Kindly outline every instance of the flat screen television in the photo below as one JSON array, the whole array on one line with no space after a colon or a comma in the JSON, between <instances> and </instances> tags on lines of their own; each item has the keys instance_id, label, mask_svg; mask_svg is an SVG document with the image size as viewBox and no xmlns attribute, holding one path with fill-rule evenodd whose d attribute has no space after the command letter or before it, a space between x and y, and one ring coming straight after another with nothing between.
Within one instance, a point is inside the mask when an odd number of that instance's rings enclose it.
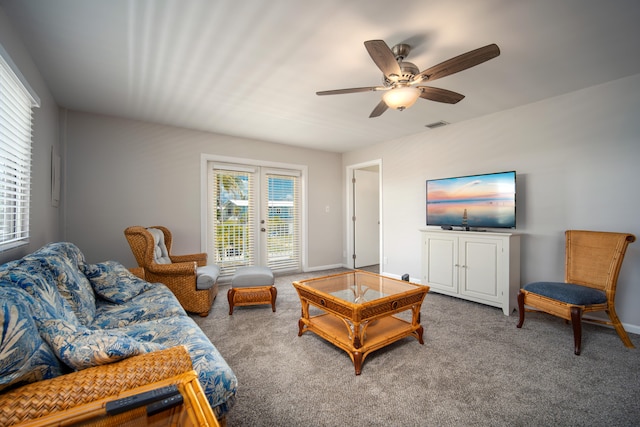
<instances>
[{"instance_id":1,"label":"flat screen television","mask_svg":"<svg viewBox=\"0 0 640 427\"><path fill-rule=\"evenodd\" d=\"M467 230L471 228L516 228L516 175L515 171L426 180L426 225L447 227L461 227Z\"/></svg>"}]
</instances>

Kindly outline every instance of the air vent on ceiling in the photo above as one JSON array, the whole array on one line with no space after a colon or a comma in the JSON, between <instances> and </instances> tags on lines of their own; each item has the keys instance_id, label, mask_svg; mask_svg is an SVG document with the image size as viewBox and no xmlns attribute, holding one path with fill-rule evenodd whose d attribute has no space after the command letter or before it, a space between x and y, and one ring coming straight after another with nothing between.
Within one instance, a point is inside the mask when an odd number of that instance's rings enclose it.
<instances>
[{"instance_id":1,"label":"air vent on ceiling","mask_svg":"<svg viewBox=\"0 0 640 427\"><path fill-rule=\"evenodd\" d=\"M424 125L428 128L433 129L448 125L449 123L441 120L430 124Z\"/></svg>"}]
</instances>

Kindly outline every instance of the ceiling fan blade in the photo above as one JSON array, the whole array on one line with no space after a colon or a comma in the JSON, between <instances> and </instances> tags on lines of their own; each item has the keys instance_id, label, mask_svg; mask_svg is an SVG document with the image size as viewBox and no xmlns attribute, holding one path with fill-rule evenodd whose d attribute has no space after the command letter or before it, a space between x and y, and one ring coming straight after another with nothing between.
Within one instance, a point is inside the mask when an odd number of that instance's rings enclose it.
<instances>
[{"instance_id":1,"label":"ceiling fan blade","mask_svg":"<svg viewBox=\"0 0 640 427\"><path fill-rule=\"evenodd\" d=\"M428 100L445 103L451 104L455 104L463 99L465 96L459 93L448 90L435 87L423 86L417 86L421 91L420 97Z\"/></svg>"},{"instance_id":2,"label":"ceiling fan blade","mask_svg":"<svg viewBox=\"0 0 640 427\"><path fill-rule=\"evenodd\" d=\"M387 104L382 100L381 100L371 113L369 117L370 118L377 117L383 114L388 108Z\"/></svg>"},{"instance_id":3,"label":"ceiling fan blade","mask_svg":"<svg viewBox=\"0 0 640 427\"><path fill-rule=\"evenodd\" d=\"M315 93L318 95L330 95L343 94L363 92L384 90L388 88L380 86L373 87L365 87L355 88L339 89L335 90L319 91Z\"/></svg>"},{"instance_id":4,"label":"ceiling fan blade","mask_svg":"<svg viewBox=\"0 0 640 427\"><path fill-rule=\"evenodd\" d=\"M450 59L423 71L415 77L415 81L426 80L431 81L459 72L477 65L496 57L500 55L500 48L495 44L491 44L460 55Z\"/></svg>"},{"instance_id":5,"label":"ceiling fan blade","mask_svg":"<svg viewBox=\"0 0 640 427\"><path fill-rule=\"evenodd\" d=\"M401 69L393 53L386 43L382 40L370 40L364 42L366 48L373 61L384 74L387 77L394 76L399 77L401 74Z\"/></svg>"}]
</instances>

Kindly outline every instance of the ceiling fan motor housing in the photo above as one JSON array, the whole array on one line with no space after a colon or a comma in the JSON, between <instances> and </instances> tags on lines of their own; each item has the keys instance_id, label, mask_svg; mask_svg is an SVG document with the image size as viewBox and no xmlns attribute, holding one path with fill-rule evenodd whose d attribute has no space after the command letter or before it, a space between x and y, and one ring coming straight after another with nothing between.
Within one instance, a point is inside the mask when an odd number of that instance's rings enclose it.
<instances>
[{"instance_id":1,"label":"ceiling fan motor housing","mask_svg":"<svg viewBox=\"0 0 640 427\"><path fill-rule=\"evenodd\" d=\"M395 57L397 61L401 62L403 60L409 55L411 48L408 44L395 44L391 50Z\"/></svg>"},{"instance_id":2,"label":"ceiling fan motor housing","mask_svg":"<svg viewBox=\"0 0 640 427\"><path fill-rule=\"evenodd\" d=\"M401 75L397 79L391 80L386 76L383 75L383 79L385 86L392 86L398 83L409 83L415 75L419 74L419 69L416 65L412 63L407 61L399 62L401 71Z\"/></svg>"}]
</instances>

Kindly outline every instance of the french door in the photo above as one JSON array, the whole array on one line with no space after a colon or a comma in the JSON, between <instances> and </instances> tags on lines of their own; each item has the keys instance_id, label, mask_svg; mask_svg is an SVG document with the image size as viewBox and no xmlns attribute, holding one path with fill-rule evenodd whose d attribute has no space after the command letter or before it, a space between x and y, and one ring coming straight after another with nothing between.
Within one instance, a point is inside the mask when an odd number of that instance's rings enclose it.
<instances>
[{"instance_id":1,"label":"french door","mask_svg":"<svg viewBox=\"0 0 640 427\"><path fill-rule=\"evenodd\" d=\"M230 275L241 266L261 265L270 267L274 271L297 271L301 269L301 172L294 170L215 162L210 162L208 169L208 249L209 259L213 260L221 269L221 275Z\"/></svg>"}]
</instances>

